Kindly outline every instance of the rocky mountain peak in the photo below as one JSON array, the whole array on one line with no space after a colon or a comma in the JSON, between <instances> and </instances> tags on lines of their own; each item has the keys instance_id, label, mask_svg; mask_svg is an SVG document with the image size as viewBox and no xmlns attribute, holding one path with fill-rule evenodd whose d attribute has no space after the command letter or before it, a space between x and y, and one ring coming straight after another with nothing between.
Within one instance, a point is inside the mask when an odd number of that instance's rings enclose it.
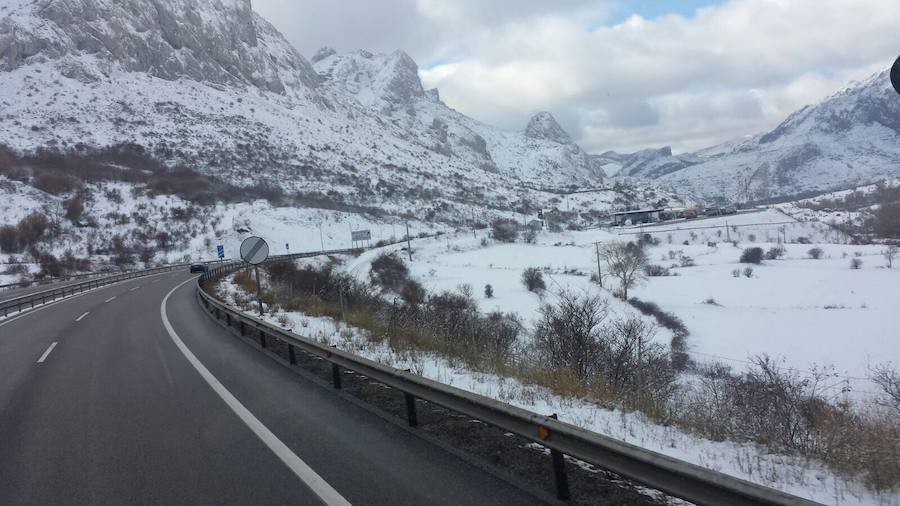
<instances>
[{"instance_id":1,"label":"rocky mountain peak","mask_svg":"<svg viewBox=\"0 0 900 506\"><path fill-rule=\"evenodd\" d=\"M315 53L311 59L311 63L314 64L329 57L336 55L337 51L333 48L329 46L324 46Z\"/></svg>"},{"instance_id":2,"label":"rocky mountain peak","mask_svg":"<svg viewBox=\"0 0 900 506\"><path fill-rule=\"evenodd\" d=\"M425 97L425 92L418 74L418 68L414 60L406 53L398 50L388 54L360 50L344 54L340 54L329 48L322 48L313 58L313 66L329 85L338 89L342 92L349 92L365 105L374 106L384 110L407 110L407 106L417 99Z\"/></svg>"},{"instance_id":3,"label":"rocky mountain peak","mask_svg":"<svg viewBox=\"0 0 900 506\"><path fill-rule=\"evenodd\" d=\"M249 0L57 0L50 2L21 3L0 21L0 71L11 71L21 66L49 60L64 62L68 68L79 67L77 75L88 79L98 74L96 69L108 69L110 63L130 72L144 72L167 81L182 78L222 85L248 85L279 93L314 87L317 81L310 65L271 25L253 12Z\"/></svg>"},{"instance_id":4,"label":"rocky mountain peak","mask_svg":"<svg viewBox=\"0 0 900 506\"><path fill-rule=\"evenodd\" d=\"M550 112L542 111L534 115L530 120L524 132L527 137L538 139L549 140L561 144L569 144L573 141L557 122Z\"/></svg>"}]
</instances>

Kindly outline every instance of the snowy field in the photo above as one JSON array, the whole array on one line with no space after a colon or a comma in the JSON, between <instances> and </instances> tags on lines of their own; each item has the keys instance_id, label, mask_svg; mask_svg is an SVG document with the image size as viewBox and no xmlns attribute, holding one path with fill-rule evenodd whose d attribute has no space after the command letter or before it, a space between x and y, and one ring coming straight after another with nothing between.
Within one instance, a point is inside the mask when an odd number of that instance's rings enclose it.
<instances>
[{"instance_id":1,"label":"snowy field","mask_svg":"<svg viewBox=\"0 0 900 506\"><path fill-rule=\"evenodd\" d=\"M786 256L754 267L752 278L731 276L743 248L752 243L708 245L699 235L692 240L690 231L666 229L660 234L661 245L647 247L651 262L670 266L669 250L693 257L696 266L671 269L679 275L649 279L631 293L644 300L652 301L683 319L691 333L688 342L692 356L697 361L718 360L740 369L749 356L766 352L802 372L832 363L840 377L835 379L836 393L848 382L860 394L874 388L864 379L870 364L892 361L900 364L900 349L892 332L900 327L900 301L895 293L900 283L900 269L886 270L878 247L837 244L785 244ZM710 441L673 428L656 425L642 415L599 406L584 400L562 397L540 387L466 369L437 355L412 352L395 353L386 343L371 342L365 331L323 318L284 312L266 316L270 321L385 364L414 371L426 377L540 413L557 413L567 422L662 453L828 504L855 505L871 504L900 505L897 493L875 494L854 481L841 478L813 461L771 454L759 445ZM414 240L411 273L431 290L455 290L468 283L483 310L499 310L519 313L530 328L543 301L551 302L560 289L587 290L607 296L612 313L621 314L637 311L591 282L588 276L597 269L594 243L623 239L615 230L539 234L537 244L499 244L487 238L487 231L450 234L438 238ZM753 233L764 250L774 245L759 242L768 232L823 241L832 234L815 223L794 223L781 230L784 214L765 210L734 232L746 240ZM408 261L407 253L398 246L392 246L345 259L344 269L366 278L371 261L383 250L396 250ZM543 268L549 289L542 298L521 286L521 271L529 266ZM807 250L820 246L825 253L819 261L808 258ZM849 269L850 258L859 258L864 262L860 270ZM656 338L667 345L671 334L660 328ZM494 298L486 298L483 293L485 283L494 286ZM224 284L227 299L236 286ZM718 305L703 303L713 297Z\"/></svg>"},{"instance_id":2,"label":"snowy field","mask_svg":"<svg viewBox=\"0 0 900 506\"><path fill-rule=\"evenodd\" d=\"M850 389L861 395L874 390L866 379L870 366L887 362L900 365L900 342L896 339L900 323L900 258L893 269L886 269L881 247L822 243L785 245L785 257L753 266L753 277L734 277L731 271L748 266L737 262L744 247L758 246L766 250L777 245L776 238L785 232L789 241L803 236L820 242L835 237L835 231L820 223L771 224L790 220L776 211L698 221L709 227L728 220L732 238L744 240L736 247L723 241L709 247L719 229L677 230L670 226L644 229L662 242L646 249L651 262L670 268L681 254L693 257L696 266L671 268L673 276L649 278L628 294L654 303L683 319L690 332L689 352L697 362L718 361L740 370L751 356L765 353L802 372L833 367L835 392ZM542 299L522 286L521 273L527 267L543 268L549 291L543 296L549 302L560 289L588 290L606 295L614 314L637 313L633 308L591 282L589 276L597 271L594 242L634 239L629 235L620 236L616 231L589 231L539 235L537 244L499 244L492 241L483 246L488 231L477 231L475 237L470 233L416 241L411 271L429 290L455 290L461 285L471 285L482 309L519 313L528 325L537 318ZM364 277L376 252L367 252L348 267ZM672 334L659 328L656 339L667 345ZM816 246L824 251L820 260L809 259L808 251ZM484 284L491 284L495 295L488 300L483 293ZM606 288L618 286L603 267ZM849 269L853 257L863 261L859 270ZM753 234L758 242L745 241ZM693 241L690 232L698 233Z\"/></svg>"}]
</instances>

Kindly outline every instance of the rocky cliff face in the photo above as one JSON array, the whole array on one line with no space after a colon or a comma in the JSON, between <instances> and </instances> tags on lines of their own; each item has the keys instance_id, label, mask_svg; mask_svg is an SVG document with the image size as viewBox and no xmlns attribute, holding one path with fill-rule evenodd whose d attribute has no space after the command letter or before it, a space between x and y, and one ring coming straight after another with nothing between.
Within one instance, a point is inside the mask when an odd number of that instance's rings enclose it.
<instances>
[{"instance_id":1,"label":"rocky cliff face","mask_svg":"<svg viewBox=\"0 0 900 506\"><path fill-rule=\"evenodd\" d=\"M30 4L20 4L0 21L0 71L10 71L32 62L56 60L65 65L67 74L90 80L97 80L110 67L91 68L81 57L95 56L107 64L113 64L131 72L143 72L167 80L182 78L223 85L248 85L279 94L315 87L316 81L310 65L264 20L253 12L249 0L206 0L200 3L176 0L41 0Z\"/></svg>"},{"instance_id":2,"label":"rocky cliff face","mask_svg":"<svg viewBox=\"0 0 900 506\"><path fill-rule=\"evenodd\" d=\"M508 132L485 125L442 104L436 89L425 91L419 78L416 63L405 53L399 50L389 54L376 54L361 50L340 55L331 48L322 48L312 59L314 68L322 78L322 87L340 94L351 96L362 106L404 128L408 138L449 159L463 161L483 172L495 173L523 180L532 186L560 186L572 184L589 184L600 181L604 176L590 156L577 146L547 111L536 114L524 132Z\"/></svg>"},{"instance_id":3,"label":"rocky cliff face","mask_svg":"<svg viewBox=\"0 0 900 506\"><path fill-rule=\"evenodd\" d=\"M315 205L348 205L441 218L464 215L464 206L510 210L521 199L552 198L527 188L595 184L602 176L588 155L557 127L536 138L487 126L442 104L437 90L424 90L415 63L406 53L377 54L361 51L341 55L328 48L316 54L311 65L271 25L251 11L249 0L6 0L0 7L0 140L19 151L46 148L63 151L85 146L134 145L169 163L183 163L241 186L266 184L299 194Z\"/></svg>"},{"instance_id":4,"label":"rocky cliff face","mask_svg":"<svg viewBox=\"0 0 900 506\"><path fill-rule=\"evenodd\" d=\"M549 112L543 111L534 115L530 120L525 129L524 134L530 138L547 140L561 144L568 144L572 143L570 136L566 133Z\"/></svg>"}]
</instances>

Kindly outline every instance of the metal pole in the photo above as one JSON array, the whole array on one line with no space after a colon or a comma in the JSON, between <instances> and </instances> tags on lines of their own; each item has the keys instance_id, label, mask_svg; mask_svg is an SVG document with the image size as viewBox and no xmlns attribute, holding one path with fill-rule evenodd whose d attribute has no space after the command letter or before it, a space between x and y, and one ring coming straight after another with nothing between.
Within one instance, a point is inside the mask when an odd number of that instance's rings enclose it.
<instances>
[{"instance_id":1,"label":"metal pole","mask_svg":"<svg viewBox=\"0 0 900 506\"><path fill-rule=\"evenodd\" d=\"M598 283L601 288L603 288L602 281L602 273L600 259L599 242L596 242L595 244L598 275Z\"/></svg>"},{"instance_id":2,"label":"metal pole","mask_svg":"<svg viewBox=\"0 0 900 506\"><path fill-rule=\"evenodd\" d=\"M257 286L257 295L259 310L259 315L262 316L263 314L263 307L261 299L261 286L260 275L259 271L258 266L255 266Z\"/></svg>"},{"instance_id":3,"label":"metal pole","mask_svg":"<svg viewBox=\"0 0 900 506\"><path fill-rule=\"evenodd\" d=\"M324 246L324 239L323 235L322 224L320 223L319 225L320 235L321 250L324 254L325 249Z\"/></svg>"},{"instance_id":4,"label":"metal pole","mask_svg":"<svg viewBox=\"0 0 900 506\"><path fill-rule=\"evenodd\" d=\"M407 250L408 252L409 261L412 262L411 244L408 221L407 220L406 225Z\"/></svg>"},{"instance_id":5,"label":"metal pole","mask_svg":"<svg viewBox=\"0 0 900 506\"><path fill-rule=\"evenodd\" d=\"M557 494L557 498L561 500L568 500L570 497L570 491L565 466L564 455L557 450L551 449L550 453L552 458L555 481ZM554 419L558 419L556 412L549 417Z\"/></svg>"}]
</instances>

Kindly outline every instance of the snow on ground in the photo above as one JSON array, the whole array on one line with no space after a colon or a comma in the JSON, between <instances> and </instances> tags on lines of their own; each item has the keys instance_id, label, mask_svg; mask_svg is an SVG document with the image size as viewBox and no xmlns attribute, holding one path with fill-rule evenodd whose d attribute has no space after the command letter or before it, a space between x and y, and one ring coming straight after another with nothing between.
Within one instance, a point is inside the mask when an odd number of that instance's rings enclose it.
<instances>
[{"instance_id":1,"label":"snow on ground","mask_svg":"<svg viewBox=\"0 0 900 506\"><path fill-rule=\"evenodd\" d=\"M867 394L875 389L866 378L871 366L888 361L900 366L900 344L896 336L900 323L900 269L888 270L881 254L883 247L836 244L784 244L785 257L753 266L753 276L734 278L731 271L748 266L737 261L745 247L757 246L767 250L778 245L774 240L781 232L770 224L790 220L774 210L760 213L703 220L705 227L735 220L742 241L737 247L723 241L710 248L700 234L691 242L690 232L705 232L710 240L718 228L694 231L676 230L670 225L643 229L662 241L646 250L651 262L667 267L677 264L679 253L692 257L697 265L671 269L677 276L650 278L628 294L655 303L682 319L691 333L688 342L690 355L698 362L719 361L740 370L752 356L765 353L802 372L834 365L835 393L848 386L836 380L843 379L858 394ZM617 231L600 230L540 235L537 244L481 242L487 231L415 241L411 272L430 290L452 290L469 283L482 311L517 312L529 327L538 316L542 299L521 284L521 272L528 267L542 268L549 289L544 301L552 302L555 292L565 288L598 292L599 288L588 277L597 270L594 241L631 240L631 235L618 236ZM823 240L833 236L829 227L814 223L793 223L786 226L788 240L802 237ZM369 251L349 266L358 276L367 276L368 264L379 252ZM603 291L614 314L638 314L632 307ZM660 328L655 339L667 345L672 334ZM809 259L808 251L817 246L825 252L820 260ZM850 270L850 261L857 256L863 262L860 270ZM492 284L494 297L488 300L483 293L484 284ZM745 242L752 233L759 241L771 236L773 242ZM606 288L617 287L617 283L604 273ZM673 244L667 244L667 235L673 234ZM718 305L703 303L712 298Z\"/></svg>"},{"instance_id":2,"label":"snow on ground","mask_svg":"<svg viewBox=\"0 0 900 506\"><path fill-rule=\"evenodd\" d=\"M386 342L371 342L365 331L324 317L312 317L301 313L281 311L275 314L267 312L263 319L299 334L399 369L407 369L433 380L542 414L558 413L561 420L611 437L702 466L827 504L856 505L900 505L900 493L874 494L856 482L845 480L816 463L808 460L769 453L759 445L712 441L686 433L674 427L654 424L639 413L611 409L580 399L559 396L542 387L523 384L513 379L468 370L439 356L428 353L405 351L397 354ZM375 255L370 251L354 261L347 262L344 267L360 275L365 275L367 262ZM220 284L220 296L231 304L239 288L230 281ZM418 240L415 254L421 254L441 241ZM469 254L476 250L458 253Z\"/></svg>"}]
</instances>

